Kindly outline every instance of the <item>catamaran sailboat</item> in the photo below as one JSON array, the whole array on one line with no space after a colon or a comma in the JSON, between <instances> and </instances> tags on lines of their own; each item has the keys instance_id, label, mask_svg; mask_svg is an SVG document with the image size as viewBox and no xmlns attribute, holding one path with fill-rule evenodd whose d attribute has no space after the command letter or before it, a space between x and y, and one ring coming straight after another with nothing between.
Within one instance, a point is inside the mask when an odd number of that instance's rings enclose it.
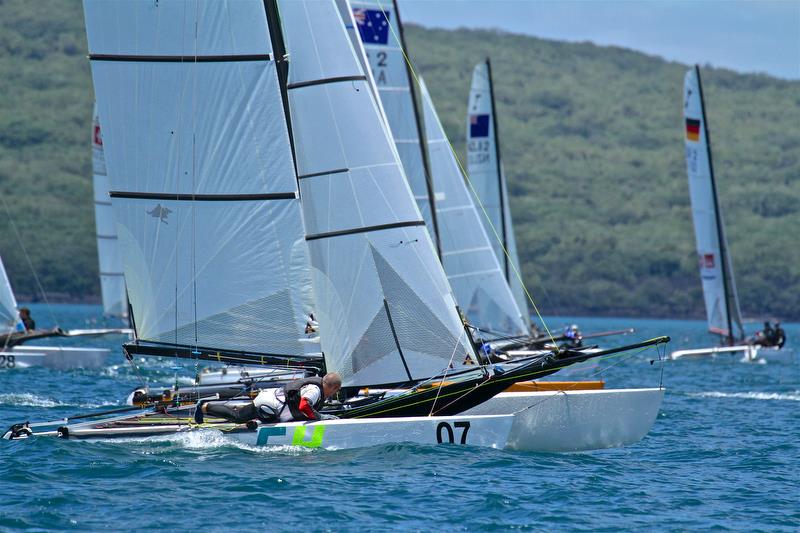
<instances>
[{"instance_id":1,"label":"catamaran sailboat","mask_svg":"<svg viewBox=\"0 0 800 533\"><path fill-rule=\"evenodd\" d=\"M94 86L104 130L111 196L122 247L136 341L124 345L128 354L172 356L341 373L347 394L323 410L346 419L305 424L212 424L234 438L267 445L312 441L323 447L347 447L401 441L472 443L525 450L527 426L521 423L511 439L515 414L455 416L491 398L512 383L589 358L583 353L547 353L502 365L485 365L470 340L392 142L392 138L333 1L251 1L199 3L188 26L184 10L172 3L84 2ZM172 398L139 413L106 413L90 423L64 421L52 431L24 423L13 426L5 436L16 439L34 434L96 438L197 430L189 417L194 408ZM321 354L301 342L310 303L319 319ZM664 337L618 350L662 344Z\"/></svg>"},{"instance_id":2,"label":"catamaran sailboat","mask_svg":"<svg viewBox=\"0 0 800 533\"><path fill-rule=\"evenodd\" d=\"M58 337L70 337L92 335L101 335L114 332L114 330L66 330L58 329L26 331L19 317L16 300L1 259L0 260L0 369L19 369L34 366L43 366L59 370L78 368L96 368L104 365L109 353L109 349L55 346L32 346L25 343L38 339Z\"/></svg>"},{"instance_id":3,"label":"catamaran sailboat","mask_svg":"<svg viewBox=\"0 0 800 533\"><path fill-rule=\"evenodd\" d=\"M686 73L684 84L685 153L693 218L704 299L709 331L720 337L721 345L708 348L680 350L671 353L672 359L726 355L736 355L747 361L752 361L766 354L775 355L780 352L774 348L765 348L756 344L745 342L745 336L730 254L717 192L699 67L695 66Z\"/></svg>"}]
</instances>

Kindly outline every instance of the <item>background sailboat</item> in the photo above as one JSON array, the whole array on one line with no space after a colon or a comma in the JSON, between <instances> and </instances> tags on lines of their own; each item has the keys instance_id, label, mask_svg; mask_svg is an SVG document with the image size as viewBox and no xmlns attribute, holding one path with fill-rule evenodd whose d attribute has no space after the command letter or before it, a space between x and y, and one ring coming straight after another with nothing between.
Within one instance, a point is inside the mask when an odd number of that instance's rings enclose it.
<instances>
[{"instance_id":1,"label":"background sailboat","mask_svg":"<svg viewBox=\"0 0 800 533\"><path fill-rule=\"evenodd\" d=\"M715 179L708 127L699 68L697 65L685 73L683 111L685 123L685 150L688 179L700 272L709 332L719 336L723 346L710 348L677 351L670 354L673 359L697 356L707 356L723 353L739 354L750 360L757 358L760 348L746 343L739 302Z\"/></svg>"},{"instance_id":2,"label":"background sailboat","mask_svg":"<svg viewBox=\"0 0 800 533\"><path fill-rule=\"evenodd\" d=\"M108 178L106 170L101 128L96 106L93 113L92 136L93 185L96 233L102 301L105 316L118 318L127 324L128 318L128 303L116 228L114 221L109 194Z\"/></svg>"},{"instance_id":3,"label":"background sailboat","mask_svg":"<svg viewBox=\"0 0 800 533\"><path fill-rule=\"evenodd\" d=\"M43 366L59 370L75 368L96 368L104 364L109 354L109 349L53 346L34 346L23 344L33 340L54 337L82 336L84 333L72 331L64 331L57 327L49 330L40 330L26 331L20 319L15 297L4 267L0 258L0 369L16 369L34 366ZM100 334L109 333L105 330L98 330Z\"/></svg>"}]
</instances>

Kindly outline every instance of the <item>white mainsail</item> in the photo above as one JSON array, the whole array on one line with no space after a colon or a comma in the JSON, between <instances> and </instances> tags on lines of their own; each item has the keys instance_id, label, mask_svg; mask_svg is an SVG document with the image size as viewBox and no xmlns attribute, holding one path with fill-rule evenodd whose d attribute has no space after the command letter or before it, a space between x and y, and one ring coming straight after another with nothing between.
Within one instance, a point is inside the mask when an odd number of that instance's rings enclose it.
<instances>
[{"instance_id":1,"label":"white mainsail","mask_svg":"<svg viewBox=\"0 0 800 533\"><path fill-rule=\"evenodd\" d=\"M322 344L327 368L341 372L345 385L363 385L404 381L432 376L475 356L456 309L456 304L411 191L363 69L349 41L345 27L333 1L286 1L280 2L283 31L290 60L288 89L292 128Z\"/></svg>"},{"instance_id":2,"label":"white mainsail","mask_svg":"<svg viewBox=\"0 0 800 533\"><path fill-rule=\"evenodd\" d=\"M685 153L694 226L707 318L710 331L728 338L730 342L745 337L727 242L714 179L708 130L703 99L699 68L695 67L686 72L684 86Z\"/></svg>"},{"instance_id":3,"label":"white mainsail","mask_svg":"<svg viewBox=\"0 0 800 533\"><path fill-rule=\"evenodd\" d=\"M420 79L420 90L423 107L426 139L433 185L437 195L436 208L442 252L441 259L449 281L458 302L472 324L480 328L505 335L525 335L528 331L495 255L489 238L465 182L425 84Z\"/></svg>"},{"instance_id":4,"label":"white mainsail","mask_svg":"<svg viewBox=\"0 0 800 533\"><path fill-rule=\"evenodd\" d=\"M24 327L22 327L17 308L17 303L3 264L1 257L0 260L0 334L5 334L16 331L24 331Z\"/></svg>"},{"instance_id":5,"label":"white mainsail","mask_svg":"<svg viewBox=\"0 0 800 533\"><path fill-rule=\"evenodd\" d=\"M438 248L437 220L431 206L431 184L425 159L426 155L421 138L423 134L416 110L414 84L403 53L402 28L397 7L392 0L350 0L358 33L361 37L393 138L415 199L433 239Z\"/></svg>"},{"instance_id":6,"label":"white mainsail","mask_svg":"<svg viewBox=\"0 0 800 533\"><path fill-rule=\"evenodd\" d=\"M496 116L490 66L488 61L476 65L474 69L469 97L466 130L468 173L480 201L488 216L481 216L481 220L491 240L496 255L526 324L530 323L525 291L514 270L521 273L511 218L506 180L501 161L496 128Z\"/></svg>"},{"instance_id":7,"label":"white mainsail","mask_svg":"<svg viewBox=\"0 0 800 533\"><path fill-rule=\"evenodd\" d=\"M128 307L124 276L115 223L109 195L109 187L99 117L95 105L93 116L92 141L93 167L93 182L96 232L102 300L105 315L123 318L128 318Z\"/></svg>"},{"instance_id":8,"label":"white mainsail","mask_svg":"<svg viewBox=\"0 0 800 533\"><path fill-rule=\"evenodd\" d=\"M98 113L102 119L106 163L128 290L138 339L175 345L213 347L278 355L301 356L316 348L303 340L307 314L312 311L307 249L285 114L264 4L261 0L175 2L105 1L85 0L84 10Z\"/></svg>"}]
</instances>

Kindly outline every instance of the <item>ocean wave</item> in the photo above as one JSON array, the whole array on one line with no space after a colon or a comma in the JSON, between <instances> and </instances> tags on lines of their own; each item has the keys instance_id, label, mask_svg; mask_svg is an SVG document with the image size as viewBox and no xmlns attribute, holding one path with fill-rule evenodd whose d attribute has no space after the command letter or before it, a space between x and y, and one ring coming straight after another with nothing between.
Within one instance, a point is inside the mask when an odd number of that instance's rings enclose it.
<instances>
[{"instance_id":1,"label":"ocean wave","mask_svg":"<svg viewBox=\"0 0 800 533\"><path fill-rule=\"evenodd\" d=\"M764 400L799 401L800 401L800 391L795 391L792 393L778 393L756 392L747 392L731 393L712 391L707 392L691 393L687 395L695 397L718 398L732 398L741 399Z\"/></svg>"},{"instance_id":2,"label":"ocean wave","mask_svg":"<svg viewBox=\"0 0 800 533\"><path fill-rule=\"evenodd\" d=\"M104 407L112 407L119 404L74 403L61 402L51 399L42 397L29 393L8 393L4 394L0 394L0 405L20 407L42 407L46 408L63 407L74 407L86 409L90 409Z\"/></svg>"},{"instance_id":3,"label":"ocean wave","mask_svg":"<svg viewBox=\"0 0 800 533\"><path fill-rule=\"evenodd\" d=\"M313 451L312 449L298 446L256 446L244 443L219 431L211 429L198 429L169 434L146 437L114 439L111 443L118 444L128 443L141 444L155 444L160 443L175 444L189 450L209 450L225 448L232 448L255 453L274 453L279 452L308 453Z\"/></svg>"}]
</instances>

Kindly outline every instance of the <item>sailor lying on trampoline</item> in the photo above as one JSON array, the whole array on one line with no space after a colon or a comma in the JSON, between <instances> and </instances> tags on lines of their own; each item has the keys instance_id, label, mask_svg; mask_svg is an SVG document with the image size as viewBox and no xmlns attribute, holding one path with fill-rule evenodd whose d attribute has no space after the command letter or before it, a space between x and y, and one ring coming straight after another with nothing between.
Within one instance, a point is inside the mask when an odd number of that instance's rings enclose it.
<instances>
[{"instance_id":1,"label":"sailor lying on trampoline","mask_svg":"<svg viewBox=\"0 0 800 533\"><path fill-rule=\"evenodd\" d=\"M341 378L338 373L331 372L322 377L314 377L295 380L283 386L263 390L251 401L234 402L230 401L203 401L198 403L195 413L195 422L202 423L205 415L222 418L237 423L246 423L252 420L259 420L269 423L312 420L336 419L336 416L323 414L319 412L326 399L330 398L337 394L341 387Z\"/></svg>"}]
</instances>

